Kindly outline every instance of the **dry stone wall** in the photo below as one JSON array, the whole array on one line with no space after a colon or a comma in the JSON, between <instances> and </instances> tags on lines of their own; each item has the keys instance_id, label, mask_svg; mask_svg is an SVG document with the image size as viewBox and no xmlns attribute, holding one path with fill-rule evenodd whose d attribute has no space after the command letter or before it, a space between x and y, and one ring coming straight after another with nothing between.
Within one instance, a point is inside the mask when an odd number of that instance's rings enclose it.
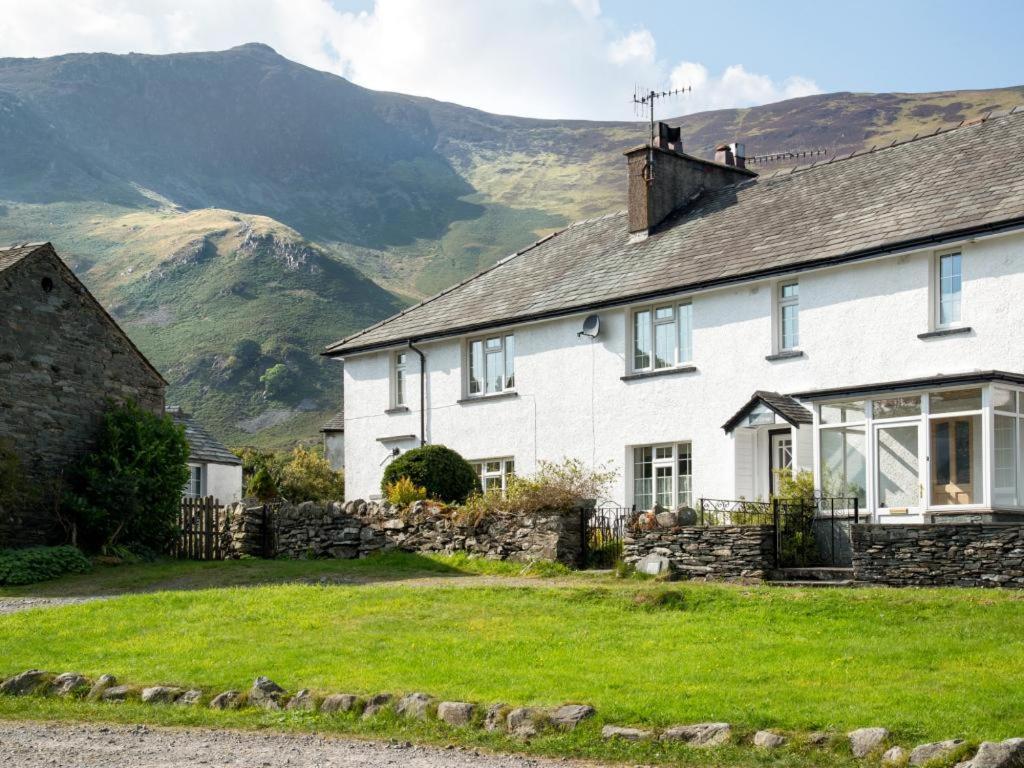
<instances>
[{"instance_id":1,"label":"dry stone wall","mask_svg":"<svg viewBox=\"0 0 1024 768\"><path fill-rule=\"evenodd\" d=\"M656 564L660 559L673 574L681 578L711 580L758 580L766 578L774 563L773 527L769 525L719 526L696 526L662 525L652 520L645 526L638 526L627 532L624 541L624 561L635 566L641 565L647 558Z\"/></svg>"},{"instance_id":2,"label":"dry stone wall","mask_svg":"<svg viewBox=\"0 0 1024 768\"><path fill-rule=\"evenodd\" d=\"M998 586L1024 588L1024 526L1017 524L943 524L895 525L863 524L852 527L853 563L855 579L859 582L899 586Z\"/></svg>"}]
</instances>

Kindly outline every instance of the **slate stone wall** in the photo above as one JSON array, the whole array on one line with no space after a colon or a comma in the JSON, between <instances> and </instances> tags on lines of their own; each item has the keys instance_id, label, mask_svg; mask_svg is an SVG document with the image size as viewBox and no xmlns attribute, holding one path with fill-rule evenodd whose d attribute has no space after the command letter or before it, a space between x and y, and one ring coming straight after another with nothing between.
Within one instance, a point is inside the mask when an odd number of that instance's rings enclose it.
<instances>
[{"instance_id":1,"label":"slate stone wall","mask_svg":"<svg viewBox=\"0 0 1024 768\"><path fill-rule=\"evenodd\" d=\"M163 411L165 384L51 250L45 249L0 272L0 440L10 441L19 457L33 498L12 508L0 510L0 548L44 544L56 534L52 512L54 498L66 468L92 447L96 432L109 401L135 400L140 406L159 414Z\"/></svg>"},{"instance_id":2,"label":"slate stone wall","mask_svg":"<svg viewBox=\"0 0 1024 768\"><path fill-rule=\"evenodd\" d=\"M774 528L768 525L718 526L663 526L650 523L627 532L624 541L624 561L634 565L647 556L662 556L669 560L672 572L678 577L688 579L719 580L764 580L774 565Z\"/></svg>"},{"instance_id":3,"label":"slate stone wall","mask_svg":"<svg viewBox=\"0 0 1024 768\"><path fill-rule=\"evenodd\" d=\"M531 516L494 515L477 522L462 520L452 512L419 501L403 511L390 505L355 500L348 502L286 504L269 508L271 555L290 558L320 557L349 559L360 558L387 549L426 553L451 553L461 551L494 559L528 562L539 560L558 561L570 565L577 564L581 555L580 510L542 512ZM233 556L247 555L260 556L264 553L263 507L238 504L230 506Z\"/></svg>"},{"instance_id":4,"label":"slate stone wall","mask_svg":"<svg viewBox=\"0 0 1024 768\"><path fill-rule=\"evenodd\" d=\"M855 579L859 582L897 586L998 586L1024 588L1024 524L939 524L895 525L863 524L852 527L853 563Z\"/></svg>"}]
</instances>

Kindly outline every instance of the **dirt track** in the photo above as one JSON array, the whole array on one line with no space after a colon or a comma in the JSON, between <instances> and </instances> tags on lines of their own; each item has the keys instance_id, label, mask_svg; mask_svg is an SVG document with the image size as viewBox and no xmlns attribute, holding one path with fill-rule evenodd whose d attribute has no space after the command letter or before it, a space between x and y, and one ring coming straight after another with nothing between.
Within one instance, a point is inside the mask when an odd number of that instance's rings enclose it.
<instances>
[{"instance_id":1,"label":"dirt track","mask_svg":"<svg viewBox=\"0 0 1024 768\"><path fill-rule=\"evenodd\" d=\"M538 768L546 766L583 765L516 757L478 754L472 751L418 747L406 744L352 741L311 735L290 735L250 732L150 728L143 726L72 725L26 722L0 721L0 752L6 765L19 768L186 768L232 766L251 768L287 766L294 768L376 768L388 766L407 768Z\"/></svg>"}]
</instances>

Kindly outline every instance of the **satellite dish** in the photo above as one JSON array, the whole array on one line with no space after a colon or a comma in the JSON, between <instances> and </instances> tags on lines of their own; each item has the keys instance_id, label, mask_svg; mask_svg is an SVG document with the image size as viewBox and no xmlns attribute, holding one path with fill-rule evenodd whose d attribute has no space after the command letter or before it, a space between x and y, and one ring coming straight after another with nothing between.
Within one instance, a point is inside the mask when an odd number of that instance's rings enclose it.
<instances>
[{"instance_id":1,"label":"satellite dish","mask_svg":"<svg viewBox=\"0 0 1024 768\"><path fill-rule=\"evenodd\" d=\"M582 330L578 334L578 336L585 336L591 338L595 338L599 335L600 329L600 319L598 315L589 315L584 321Z\"/></svg>"}]
</instances>

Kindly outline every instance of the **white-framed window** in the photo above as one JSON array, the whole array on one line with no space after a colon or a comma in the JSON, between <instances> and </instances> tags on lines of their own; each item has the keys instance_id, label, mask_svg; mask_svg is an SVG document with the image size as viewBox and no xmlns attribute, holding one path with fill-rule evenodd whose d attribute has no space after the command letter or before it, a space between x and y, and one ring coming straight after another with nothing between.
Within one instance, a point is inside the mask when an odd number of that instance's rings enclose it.
<instances>
[{"instance_id":1,"label":"white-framed window","mask_svg":"<svg viewBox=\"0 0 1024 768\"><path fill-rule=\"evenodd\" d=\"M407 407L408 354L406 351L397 351L391 357L391 408L397 408Z\"/></svg>"},{"instance_id":2,"label":"white-framed window","mask_svg":"<svg viewBox=\"0 0 1024 768\"><path fill-rule=\"evenodd\" d=\"M189 474L189 478L183 489L183 496L190 498L201 498L203 494L202 476L203 474L201 465L192 465L188 465Z\"/></svg>"},{"instance_id":3,"label":"white-framed window","mask_svg":"<svg viewBox=\"0 0 1024 768\"><path fill-rule=\"evenodd\" d=\"M934 324L937 329L954 327L962 322L962 252L955 252L938 254L935 259L934 276Z\"/></svg>"},{"instance_id":4,"label":"white-framed window","mask_svg":"<svg viewBox=\"0 0 1024 768\"><path fill-rule=\"evenodd\" d=\"M499 490L503 492L507 489L508 481L514 474L514 461L511 457L488 459L471 461L470 463L479 478L483 491L494 490Z\"/></svg>"},{"instance_id":5,"label":"white-framed window","mask_svg":"<svg viewBox=\"0 0 1024 768\"><path fill-rule=\"evenodd\" d=\"M691 363L693 358L693 309L690 301L635 309L632 314L632 341L633 345L632 370L636 372L666 369Z\"/></svg>"},{"instance_id":6,"label":"white-framed window","mask_svg":"<svg viewBox=\"0 0 1024 768\"><path fill-rule=\"evenodd\" d=\"M470 340L468 344L468 395L473 396L482 396L515 389L515 336L511 333L490 335L486 337Z\"/></svg>"},{"instance_id":7,"label":"white-framed window","mask_svg":"<svg viewBox=\"0 0 1024 768\"><path fill-rule=\"evenodd\" d=\"M796 280L779 283L777 287L776 300L776 343L777 351L783 352L796 350L799 346L799 284Z\"/></svg>"},{"instance_id":8,"label":"white-framed window","mask_svg":"<svg viewBox=\"0 0 1024 768\"><path fill-rule=\"evenodd\" d=\"M692 472L693 468L692 447L689 442L633 447L633 502L638 510L650 510L657 504L666 509L674 509L680 506L692 507Z\"/></svg>"}]
</instances>

